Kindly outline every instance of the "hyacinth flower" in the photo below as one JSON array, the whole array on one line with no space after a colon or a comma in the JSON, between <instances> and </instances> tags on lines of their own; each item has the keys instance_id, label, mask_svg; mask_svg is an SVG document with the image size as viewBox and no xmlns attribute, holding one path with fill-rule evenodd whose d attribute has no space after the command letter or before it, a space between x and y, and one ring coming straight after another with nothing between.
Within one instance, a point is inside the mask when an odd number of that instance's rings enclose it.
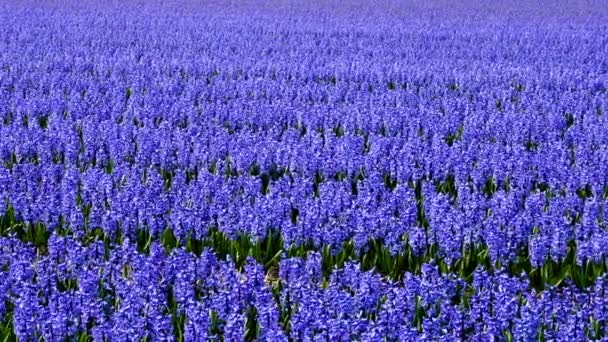
<instances>
[{"instance_id":1,"label":"hyacinth flower","mask_svg":"<svg viewBox=\"0 0 608 342\"><path fill-rule=\"evenodd\" d=\"M549 0L523 7L511 0L492 5L480 0L447 6L437 1L395 4L386 1L349 3L323 2L272 4L174 1L92 3L66 0L59 3L2 2L0 11L0 107L0 338L27 340L386 340L600 340L605 338L606 225L604 215L608 192L607 79L605 6L555 3Z\"/></svg>"},{"instance_id":2,"label":"hyacinth flower","mask_svg":"<svg viewBox=\"0 0 608 342\"><path fill-rule=\"evenodd\" d=\"M361 271L360 265L349 262L326 278L323 274L321 254L311 254L304 258L289 258L282 261L275 279L270 282L263 266L250 259L240 271L232 262L218 259L210 249L199 256L178 248L169 253L158 244L154 244L149 255L141 254L128 242L122 246L115 246L105 259L102 244L82 245L77 240L53 237L52 250L48 256L37 256L31 247L15 240L2 240L9 272L2 275L5 291L5 317L11 317L9 328L3 333L14 334L22 339L41 337L48 339L75 336L88 336L96 340L131 338L135 333L149 339L182 338L189 340L223 339L295 339L312 340L322 338L363 339L385 338L396 341L406 337L429 339L439 336L449 339L475 338L482 339L495 337L523 339L578 334L580 338L596 338L603 335L604 321L602 307L604 300L603 280L599 279L590 293L580 290L571 282L539 292L531 288L526 277L513 277L504 272L493 275L481 269L476 271L470 283L440 272L436 265L424 264L420 276L409 273L399 283L387 280L373 271Z\"/></svg>"}]
</instances>

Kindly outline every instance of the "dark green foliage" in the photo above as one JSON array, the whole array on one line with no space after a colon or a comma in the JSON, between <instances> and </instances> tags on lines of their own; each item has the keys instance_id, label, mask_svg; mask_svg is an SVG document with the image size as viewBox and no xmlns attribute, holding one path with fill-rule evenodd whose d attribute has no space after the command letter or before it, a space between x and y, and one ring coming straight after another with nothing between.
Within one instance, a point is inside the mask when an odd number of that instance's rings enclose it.
<instances>
[{"instance_id":1,"label":"dark green foliage","mask_svg":"<svg viewBox=\"0 0 608 342\"><path fill-rule=\"evenodd\" d=\"M13 329L13 307L10 301L7 301L6 304L8 304L6 310L7 313L4 315L3 320L0 320L0 338L2 342L18 342L17 337Z\"/></svg>"},{"instance_id":2,"label":"dark green foliage","mask_svg":"<svg viewBox=\"0 0 608 342\"><path fill-rule=\"evenodd\" d=\"M139 230L138 228L136 235L137 249L140 253L149 254L151 244L153 240L152 236L147 228L140 228Z\"/></svg>"},{"instance_id":3,"label":"dark green foliage","mask_svg":"<svg viewBox=\"0 0 608 342\"><path fill-rule=\"evenodd\" d=\"M77 279L65 279L63 280L59 280L57 283L57 289L61 292L65 292L69 291L76 290L79 288L78 281Z\"/></svg>"},{"instance_id":4,"label":"dark green foliage","mask_svg":"<svg viewBox=\"0 0 608 342\"><path fill-rule=\"evenodd\" d=\"M491 198L493 196L497 189L497 185L494 177L493 176L489 178L488 178L485 184L483 189L483 193L489 198Z\"/></svg>"},{"instance_id":5,"label":"dark green foliage","mask_svg":"<svg viewBox=\"0 0 608 342\"><path fill-rule=\"evenodd\" d=\"M567 113L564 113L564 117L566 128L567 129L571 127L575 124L575 118L573 114L569 112L565 112Z\"/></svg>"},{"instance_id":6,"label":"dark green foliage","mask_svg":"<svg viewBox=\"0 0 608 342\"><path fill-rule=\"evenodd\" d=\"M297 224L299 215L299 209L294 207L292 207L291 209L290 218L293 225Z\"/></svg>"},{"instance_id":7,"label":"dark green foliage","mask_svg":"<svg viewBox=\"0 0 608 342\"><path fill-rule=\"evenodd\" d=\"M165 248L168 252L177 247L178 247L179 243L179 242L176 238L173 232L170 228L166 228L161 237L161 243Z\"/></svg>"},{"instance_id":8,"label":"dark green foliage","mask_svg":"<svg viewBox=\"0 0 608 342\"><path fill-rule=\"evenodd\" d=\"M524 145L527 151L533 152L537 151L539 146L541 144L533 140L528 140Z\"/></svg>"},{"instance_id":9,"label":"dark green foliage","mask_svg":"<svg viewBox=\"0 0 608 342\"><path fill-rule=\"evenodd\" d=\"M257 310L254 306L250 306L247 312L246 322L245 341L255 341L260 332L260 327L257 321L258 315Z\"/></svg>"},{"instance_id":10,"label":"dark green foliage","mask_svg":"<svg viewBox=\"0 0 608 342\"><path fill-rule=\"evenodd\" d=\"M338 125L334 127L333 131L336 137L343 137L344 135L344 130L340 124L338 124Z\"/></svg>"},{"instance_id":11,"label":"dark green foliage","mask_svg":"<svg viewBox=\"0 0 608 342\"><path fill-rule=\"evenodd\" d=\"M496 100L495 106L496 110L500 112L501 111L503 110L503 103L501 99L497 99L499 100Z\"/></svg>"},{"instance_id":12,"label":"dark green foliage","mask_svg":"<svg viewBox=\"0 0 608 342\"><path fill-rule=\"evenodd\" d=\"M454 142L459 141L461 141L461 138L464 131L464 127L462 126L454 133L450 133L447 137L446 135L445 141L448 146L453 146Z\"/></svg>"},{"instance_id":13,"label":"dark green foliage","mask_svg":"<svg viewBox=\"0 0 608 342\"><path fill-rule=\"evenodd\" d=\"M38 117L38 123L40 128L43 129L47 129L48 127L48 116L43 115Z\"/></svg>"},{"instance_id":14,"label":"dark green foliage","mask_svg":"<svg viewBox=\"0 0 608 342\"><path fill-rule=\"evenodd\" d=\"M320 197L319 189L319 185L325 181L325 179L321 172L316 172L313 181L313 192L315 197Z\"/></svg>"},{"instance_id":15,"label":"dark green foliage","mask_svg":"<svg viewBox=\"0 0 608 342\"><path fill-rule=\"evenodd\" d=\"M362 155L366 155L370 152L371 148L371 143L369 140L369 136L366 134L364 137L364 141L362 151Z\"/></svg>"},{"instance_id":16,"label":"dark green foliage","mask_svg":"<svg viewBox=\"0 0 608 342\"><path fill-rule=\"evenodd\" d=\"M576 191L578 196L582 199L584 200L588 198L592 198L593 196L593 190L590 184L586 184L585 186L580 188Z\"/></svg>"},{"instance_id":17,"label":"dark green foliage","mask_svg":"<svg viewBox=\"0 0 608 342\"><path fill-rule=\"evenodd\" d=\"M449 174L443 182L437 181L439 182L435 182L435 189L436 187L438 193L442 193L447 195L453 200L457 200L455 199L459 196L458 195L456 184L455 177L453 174Z\"/></svg>"},{"instance_id":18,"label":"dark green foliage","mask_svg":"<svg viewBox=\"0 0 608 342\"><path fill-rule=\"evenodd\" d=\"M386 173L385 173L383 177L384 184L388 190L389 189L390 191L394 191L398 184L398 180L397 179L392 177L390 174Z\"/></svg>"},{"instance_id":19,"label":"dark green foliage","mask_svg":"<svg viewBox=\"0 0 608 342\"><path fill-rule=\"evenodd\" d=\"M270 183L270 176L266 173L265 173L260 176L262 187L261 191L263 195L267 195L268 194L268 190Z\"/></svg>"},{"instance_id":20,"label":"dark green foliage","mask_svg":"<svg viewBox=\"0 0 608 342\"><path fill-rule=\"evenodd\" d=\"M184 336L186 319L185 314L179 312L173 289L174 288L170 285L167 290L167 311L171 316L172 320L173 330L175 334L176 341L180 342L184 342Z\"/></svg>"}]
</instances>

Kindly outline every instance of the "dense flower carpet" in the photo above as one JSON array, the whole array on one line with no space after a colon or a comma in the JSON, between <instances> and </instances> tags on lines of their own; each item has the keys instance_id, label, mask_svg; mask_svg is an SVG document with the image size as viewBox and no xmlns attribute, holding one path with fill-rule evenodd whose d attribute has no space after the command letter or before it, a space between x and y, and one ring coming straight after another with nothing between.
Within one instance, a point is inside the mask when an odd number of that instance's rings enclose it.
<instances>
[{"instance_id":1,"label":"dense flower carpet","mask_svg":"<svg viewBox=\"0 0 608 342\"><path fill-rule=\"evenodd\" d=\"M388 1L346 1L44 0L9 0L0 2L0 341L555 341L604 340L608 338L608 201L608 3L603 1Z\"/></svg>"}]
</instances>

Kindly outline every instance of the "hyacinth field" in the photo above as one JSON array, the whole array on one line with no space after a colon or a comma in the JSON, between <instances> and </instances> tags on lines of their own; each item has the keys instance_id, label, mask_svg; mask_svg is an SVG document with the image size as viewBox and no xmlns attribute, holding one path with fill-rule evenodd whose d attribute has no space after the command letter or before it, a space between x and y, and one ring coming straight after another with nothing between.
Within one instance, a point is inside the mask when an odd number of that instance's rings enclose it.
<instances>
[{"instance_id":1,"label":"hyacinth field","mask_svg":"<svg viewBox=\"0 0 608 342\"><path fill-rule=\"evenodd\" d=\"M608 340L608 100L608 7L603 1L371 1L168 1L8 0L0 3L0 341L571 341Z\"/></svg>"}]
</instances>

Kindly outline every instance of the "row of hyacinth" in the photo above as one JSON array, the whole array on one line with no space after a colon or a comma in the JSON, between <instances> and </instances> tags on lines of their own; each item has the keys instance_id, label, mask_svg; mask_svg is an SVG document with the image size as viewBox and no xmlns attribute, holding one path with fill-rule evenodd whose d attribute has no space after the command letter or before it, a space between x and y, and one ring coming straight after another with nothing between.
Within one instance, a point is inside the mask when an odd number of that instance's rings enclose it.
<instances>
[{"instance_id":1,"label":"row of hyacinth","mask_svg":"<svg viewBox=\"0 0 608 342\"><path fill-rule=\"evenodd\" d=\"M550 190L495 189L475 191L452 180L441 183L423 179L394 185L395 179L365 177L317 182L315 178L298 181L285 175L273 181L271 175L233 177L220 172L211 173L206 169L193 176L175 170L169 177L153 169L136 170L126 167L116 167L110 172L92 167L84 171L59 165L20 164L3 170L0 179L5 201L13 215L5 215L1 228L4 235L25 234L42 224L47 236L53 229L81 238L98 229L111 238L121 235L134 239L142 230L156 239L169 230L180 241L206 238L214 228L234 239L244 234L255 240L265 239L269 229L280 232L285 248L310 244L318 248L327 245L335 248L352 241L357 249L366 249L369 241L381 239L393 256L409 246L416 255L422 255L437 247L437 255L449 263L462 258L470 248L488 248L490 261L508 263L523 253L529 255L532 266L542 265L548 260L563 261L572 245L576 246L576 263L602 262L606 255L606 232L604 222L604 196L586 188L582 191L554 193Z\"/></svg>"},{"instance_id":2,"label":"row of hyacinth","mask_svg":"<svg viewBox=\"0 0 608 342\"><path fill-rule=\"evenodd\" d=\"M180 249L168 253L154 242L148 256L137 252L129 242L108 250L99 242L86 246L72 239L52 236L47 255L39 255L34 248L15 239L0 239L0 283L4 321L0 321L3 336L26 341L42 338L51 342L74 336L80 340L110 341L157 340L202 341L214 340L339 341L355 340L376 341L436 340L457 341L465 339L486 340L496 336L506 340L527 341L542 338L549 340L579 340L604 337L608 308L608 294L603 277L586 292L571 284L539 293L530 289L526 279L499 273L475 272L472 281L468 283L454 277L440 274L436 265L425 264L419 277L408 273L398 282L387 281L371 271L361 272L357 264L349 263L326 278L322 275L320 254L313 253L304 258L286 258L281 260L279 273L269 277L261 266L251 259L238 271L232 261L219 259L208 249L198 256Z\"/></svg>"},{"instance_id":3,"label":"row of hyacinth","mask_svg":"<svg viewBox=\"0 0 608 342\"><path fill-rule=\"evenodd\" d=\"M478 340L499 339L508 341L605 339L604 283L608 268L608 228L604 219L608 190L608 11L604 3L571 4L550 0L525 5L515 0L501 1L473 0L459 5L438 0L421 2L363 1L194 1L58 1L8 0L0 6L0 180L0 339L43 340L301 340Z\"/></svg>"}]
</instances>

